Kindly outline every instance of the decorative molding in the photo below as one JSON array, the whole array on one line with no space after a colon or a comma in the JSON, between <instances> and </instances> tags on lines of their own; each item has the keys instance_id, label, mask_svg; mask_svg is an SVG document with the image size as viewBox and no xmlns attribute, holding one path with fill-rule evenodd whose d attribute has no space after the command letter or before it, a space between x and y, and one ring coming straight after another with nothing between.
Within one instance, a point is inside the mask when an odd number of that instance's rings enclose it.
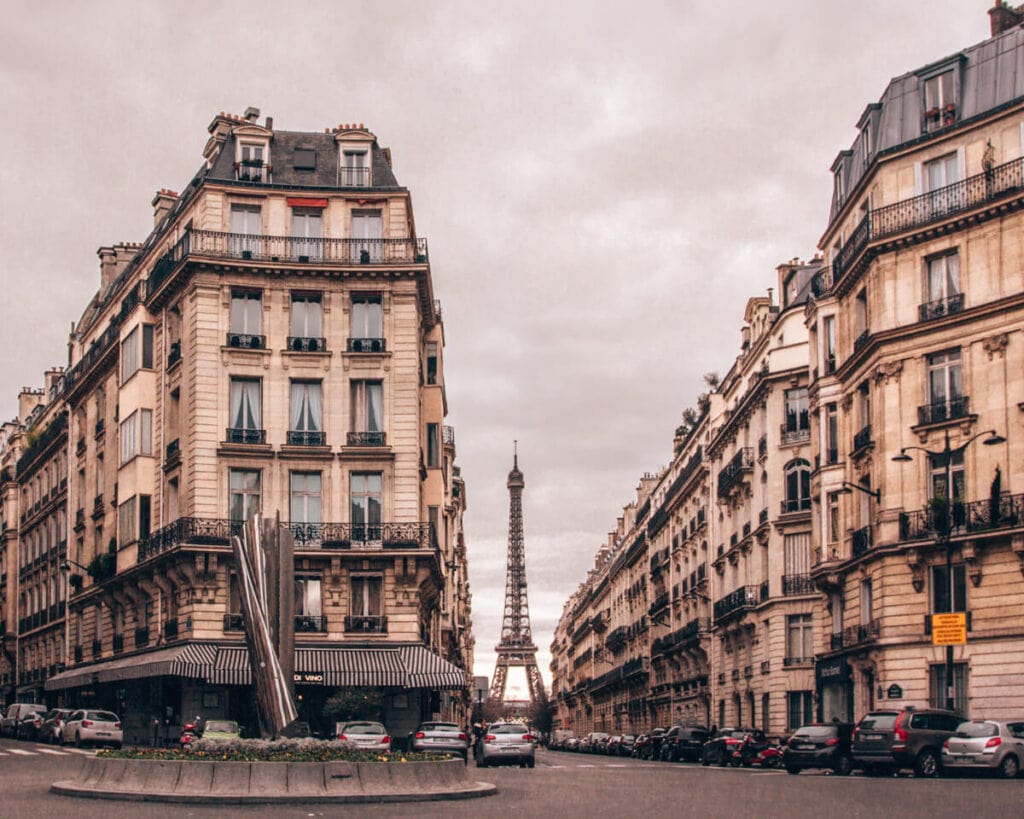
<instances>
[{"instance_id":1,"label":"decorative molding","mask_svg":"<svg viewBox=\"0 0 1024 819\"><path fill-rule=\"evenodd\" d=\"M990 361L997 355L1002 359L1005 355L1005 351L1008 344L1008 333L1000 333L983 340L982 345L987 354Z\"/></svg>"},{"instance_id":2,"label":"decorative molding","mask_svg":"<svg viewBox=\"0 0 1024 819\"><path fill-rule=\"evenodd\" d=\"M899 384L903 363L900 359L895 361L883 362L877 366L873 374L873 379L876 384L883 383L888 384L890 380L894 380Z\"/></svg>"},{"instance_id":3,"label":"decorative molding","mask_svg":"<svg viewBox=\"0 0 1024 819\"><path fill-rule=\"evenodd\" d=\"M853 405L854 398L852 393L848 393L843 397L841 402L841 406L844 412L849 412Z\"/></svg>"},{"instance_id":4,"label":"decorative molding","mask_svg":"<svg viewBox=\"0 0 1024 819\"><path fill-rule=\"evenodd\" d=\"M917 549L911 549L906 552L906 558L911 574L911 581L914 591L920 593L923 589L925 585L925 565L922 553Z\"/></svg>"}]
</instances>

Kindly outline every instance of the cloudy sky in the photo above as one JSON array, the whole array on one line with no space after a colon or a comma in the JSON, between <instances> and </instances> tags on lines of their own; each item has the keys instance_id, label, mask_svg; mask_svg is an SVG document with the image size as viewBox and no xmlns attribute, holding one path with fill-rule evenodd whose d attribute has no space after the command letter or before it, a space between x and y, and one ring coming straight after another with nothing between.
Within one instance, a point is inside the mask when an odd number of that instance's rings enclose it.
<instances>
[{"instance_id":1,"label":"cloudy sky","mask_svg":"<svg viewBox=\"0 0 1024 819\"><path fill-rule=\"evenodd\" d=\"M143 239L152 225L150 199L161 186L180 190L199 167L207 126L215 113L257 106L283 130L314 130L349 122L364 122L393 153L396 176L412 191L418 232L429 240L435 288L444 306L449 404L470 503L467 519L479 674L492 674L503 598L511 441L519 439L532 624L546 678L551 634L565 600L579 583L642 473L666 464L681 412L701 389L701 373L727 369L736 353L745 300L775 285L775 264L813 255L827 215L832 159L851 142L864 105L878 99L890 79L988 37L987 0L780 0L588 2L262 2L67 2L3 0L6 24L0 32L0 245L4 248L0 310L0 418L14 418L19 387L40 384L46 367L65 363L67 331L98 286L97 246Z\"/></svg>"}]
</instances>

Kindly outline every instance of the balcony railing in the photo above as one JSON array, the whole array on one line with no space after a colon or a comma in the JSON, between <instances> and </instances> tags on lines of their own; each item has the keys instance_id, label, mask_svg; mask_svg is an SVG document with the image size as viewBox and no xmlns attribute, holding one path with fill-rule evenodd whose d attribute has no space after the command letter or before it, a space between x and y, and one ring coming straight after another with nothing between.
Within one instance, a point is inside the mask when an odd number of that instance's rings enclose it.
<instances>
[{"instance_id":1,"label":"balcony railing","mask_svg":"<svg viewBox=\"0 0 1024 819\"><path fill-rule=\"evenodd\" d=\"M757 605L761 602L761 587L754 585L742 586L714 603L714 617L716 621L724 618L735 612Z\"/></svg>"},{"instance_id":2,"label":"balcony railing","mask_svg":"<svg viewBox=\"0 0 1024 819\"><path fill-rule=\"evenodd\" d=\"M873 533L871 525L867 525L852 532L851 543L852 557L858 557L862 555L872 548L873 542Z\"/></svg>"},{"instance_id":3,"label":"balcony railing","mask_svg":"<svg viewBox=\"0 0 1024 819\"><path fill-rule=\"evenodd\" d=\"M837 633L830 634L830 650L836 650L848 648L877 640L880 634L880 622L876 619L865 624L850 626Z\"/></svg>"},{"instance_id":4,"label":"balcony railing","mask_svg":"<svg viewBox=\"0 0 1024 819\"><path fill-rule=\"evenodd\" d=\"M788 499L781 501L781 513L786 514L791 514L800 512L810 510L811 506L811 501L810 497L802 498Z\"/></svg>"},{"instance_id":5,"label":"balcony railing","mask_svg":"<svg viewBox=\"0 0 1024 819\"><path fill-rule=\"evenodd\" d=\"M919 305L919 318L922 322L961 312L963 308L963 294L958 294L945 298L936 300Z\"/></svg>"},{"instance_id":6,"label":"balcony railing","mask_svg":"<svg viewBox=\"0 0 1024 819\"><path fill-rule=\"evenodd\" d=\"M718 497L726 496L731 488L739 481L743 474L752 470L754 460L752 447L744 447L739 449L718 475Z\"/></svg>"},{"instance_id":7,"label":"balcony railing","mask_svg":"<svg viewBox=\"0 0 1024 819\"><path fill-rule=\"evenodd\" d=\"M794 596L814 593L816 591L811 574L796 574L782 576L783 596Z\"/></svg>"},{"instance_id":8,"label":"balcony railing","mask_svg":"<svg viewBox=\"0 0 1024 819\"><path fill-rule=\"evenodd\" d=\"M322 431L288 430L287 435L287 445L292 446L325 446L325 433Z\"/></svg>"},{"instance_id":9,"label":"balcony railing","mask_svg":"<svg viewBox=\"0 0 1024 819\"><path fill-rule=\"evenodd\" d=\"M362 238L316 238L247 234L200 230L193 230L189 232L190 239L186 255L212 256L280 262L286 261L332 263L351 265L360 264L422 263L427 261L427 239L399 238L366 239Z\"/></svg>"},{"instance_id":10,"label":"balcony railing","mask_svg":"<svg viewBox=\"0 0 1024 819\"><path fill-rule=\"evenodd\" d=\"M322 352L326 351L326 338L320 337L301 337L287 336L287 349L294 352Z\"/></svg>"},{"instance_id":11,"label":"balcony railing","mask_svg":"<svg viewBox=\"0 0 1024 819\"><path fill-rule=\"evenodd\" d=\"M386 445L386 433L382 431L364 431L360 432L347 432L347 445L354 447L380 447Z\"/></svg>"},{"instance_id":12,"label":"balcony railing","mask_svg":"<svg viewBox=\"0 0 1024 819\"><path fill-rule=\"evenodd\" d=\"M965 418L969 415L969 396L958 396L944 401L939 401L924 405L918 407L918 424L922 426Z\"/></svg>"},{"instance_id":13,"label":"balcony railing","mask_svg":"<svg viewBox=\"0 0 1024 819\"><path fill-rule=\"evenodd\" d=\"M240 533L243 523L239 521L223 519L180 518L170 524L140 539L138 545L138 560L141 562L153 556L185 544L229 546L232 536Z\"/></svg>"},{"instance_id":14,"label":"balcony railing","mask_svg":"<svg viewBox=\"0 0 1024 819\"><path fill-rule=\"evenodd\" d=\"M383 634L388 634L388 629L387 616L383 615L346 615L344 627L346 633Z\"/></svg>"},{"instance_id":15,"label":"balcony railing","mask_svg":"<svg viewBox=\"0 0 1024 819\"><path fill-rule=\"evenodd\" d=\"M236 180L250 182L268 182L272 168L261 160L253 159L245 159L240 162L234 163L235 176Z\"/></svg>"},{"instance_id":16,"label":"balcony railing","mask_svg":"<svg viewBox=\"0 0 1024 819\"><path fill-rule=\"evenodd\" d=\"M442 441L444 445L448 445L455 446L455 438L454 427L445 424L442 429Z\"/></svg>"},{"instance_id":17,"label":"balcony railing","mask_svg":"<svg viewBox=\"0 0 1024 819\"><path fill-rule=\"evenodd\" d=\"M300 614L294 616L296 633L327 633L327 617L323 615L308 615Z\"/></svg>"},{"instance_id":18,"label":"balcony railing","mask_svg":"<svg viewBox=\"0 0 1024 819\"><path fill-rule=\"evenodd\" d=\"M435 533L430 523L399 523L390 522L371 524L339 523L290 523L289 527L293 534L296 548L302 549L347 550L403 549L428 549L437 548Z\"/></svg>"},{"instance_id":19,"label":"balcony railing","mask_svg":"<svg viewBox=\"0 0 1024 819\"><path fill-rule=\"evenodd\" d=\"M380 338L351 337L347 339L346 352L357 353L382 353L386 351L386 339Z\"/></svg>"},{"instance_id":20,"label":"balcony railing","mask_svg":"<svg viewBox=\"0 0 1024 819\"><path fill-rule=\"evenodd\" d=\"M671 600L669 594L664 593L657 596L656 598L649 608L649 615L653 617L658 612L666 608Z\"/></svg>"},{"instance_id":21,"label":"balcony railing","mask_svg":"<svg viewBox=\"0 0 1024 819\"><path fill-rule=\"evenodd\" d=\"M826 266L817 272L811 279L811 289L812 293L815 298L821 298L829 294L833 285L832 267Z\"/></svg>"},{"instance_id":22,"label":"balcony railing","mask_svg":"<svg viewBox=\"0 0 1024 819\"><path fill-rule=\"evenodd\" d=\"M780 435L782 444L792 444L807 441L810 435L809 425L805 423L802 425L780 424Z\"/></svg>"},{"instance_id":23,"label":"balcony railing","mask_svg":"<svg viewBox=\"0 0 1024 819\"><path fill-rule=\"evenodd\" d=\"M250 334L228 331L225 344L229 347L243 349L266 349L266 336L258 334Z\"/></svg>"},{"instance_id":24,"label":"balcony railing","mask_svg":"<svg viewBox=\"0 0 1024 819\"><path fill-rule=\"evenodd\" d=\"M339 186L344 187L369 187L370 183L370 167L349 167L343 166L339 168Z\"/></svg>"},{"instance_id":25,"label":"balcony railing","mask_svg":"<svg viewBox=\"0 0 1024 819\"><path fill-rule=\"evenodd\" d=\"M265 429L237 428L227 428L226 433L225 442L233 444L264 444L266 433Z\"/></svg>"},{"instance_id":26,"label":"balcony railing","mask_svg":"<svg viewBox=\"0 0 1024 819\"><path fill-rule=\"evenodd\" d=\"M872 429L870 424L865 426L854 435L853 442L853 451L856 452L869 446L872 442Z\"/></svg>"},{"instance_id":27,"label":"balcony railing","mask_svg":"<svg viewBox=\"0 0 1024 819\"><path fill-rule=\"evenodd\" d=\"M939 503L931 508L900 514L899 521L900 540L905 541L934 538L947 534L954 535L1020 527L1024 522L1024 494L1012 495L1004 494L996 499L991 498L965 503L955 500L951 510Z\"/></svg>"}]
</instances>

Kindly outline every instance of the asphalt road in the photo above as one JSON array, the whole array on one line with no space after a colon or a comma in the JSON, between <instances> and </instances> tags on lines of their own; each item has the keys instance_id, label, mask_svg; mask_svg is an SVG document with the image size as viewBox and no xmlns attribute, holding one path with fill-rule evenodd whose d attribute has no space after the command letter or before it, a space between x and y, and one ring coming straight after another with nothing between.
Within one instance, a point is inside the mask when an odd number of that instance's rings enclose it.
<instances>
[{"instance_id":1,"label":"asphalt road","mask_svg":"<svg viewBox=\"0 0 1024 819\"><path fill-rule=\"evenodd\" d=\"M966 817L1024 817L1024 778L1009 782L981 778L920 780L907 776L893 778L837 777L816 772L790 776L783 772L722 768L538 751L536 769L504 768L472 769L476 779L497 784L500 792L494 797L452 802L340 806L259 806L236 808L186 806L73 799L49 794L49 783L69 776L87 751L61 749L5 739L0 741L0 817L7 819L65 817L84 819L195 817L391 817L554 817L568 819L575 817L727 817L733 819L752 817L837 817L842 819L890 817Z\"/></svg>"}]
</instances>

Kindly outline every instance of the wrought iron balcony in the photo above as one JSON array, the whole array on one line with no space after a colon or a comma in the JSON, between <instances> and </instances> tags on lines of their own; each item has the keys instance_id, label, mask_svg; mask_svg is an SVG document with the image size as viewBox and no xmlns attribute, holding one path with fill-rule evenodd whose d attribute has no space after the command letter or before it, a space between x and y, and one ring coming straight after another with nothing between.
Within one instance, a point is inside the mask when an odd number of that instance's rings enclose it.
<instances>
[{"instance_id":1,"label":"wrought iron balcony","mask_svg":"<svg viewBox=\"0 0 1024 819\"><path fill-rule=\"evenodd\" d=\"M781 501L781 514L792 514L810 510L811 506L811 500L809 496L804 498L788 499Z\"/></svg>"},{"instance_id":2,"label":"wrought iron balcony","mask_svg":"<svg viewBox=\"0 0 1024 819\"><path fill-rule=\"evenodd\" d=\"M410 523L387 522L371 524L341 523L289 523L297 549L352 550L406 549L437 549L436 537L431 524L418 522Z\"/></svg>"},{"instance_id":3,"label":"wrought iron balcony","mask_svg":"<svg viewBox=\"0 0 1024 819\"><path fill-rule=\"evenodd\" d=\"M383 615L346 615L344 627L346 633L383 634L388 634L388 627L387 616Z\"/></svg>"},{"instance_id":4,"label":"wrought iron balcony","mask_svg":"<svg viewBox=\"0 0 1024 819\"><path fill-rule=\"evenodd\" d=\"M445 424L442 429L442 441L444 445L448 445L455 446L455 438L454 427Z\"/></svg>"},{"instance_id":5,"label":"wrought iron balcony","mask_svg":"<svg viewBox=\"0 0 1024 819\"><path fill-rule=\"evenodd\" d=\"M875 619L865 624L849 626L838 633L830 634L830 650L838 650L857 646L877 640L880 634L880 621Z\"/></svg>"},{"instance_id":6,"label":"wrought iron balcony","mask_svg":"<svg viewBox=\"0 0 1024 819\"><path fill-rule=\"evenodd\" d=\"M780 439L782 444L786 445L808 441L810 436L809 424L805 419L803 424L797 424L797 425L786 423L780 425Z\"/></svg>"},{"instance_id":7,"label":"wrought iron balcony","mask_svg":"<svg viewBox=\"0 0 1024 819\"><path fill-rule=\"evenodd\" d=\"M370 187L370 173L371 169L368 167L343 167L339 167L339 186L344 187Z\"/></svg>"},{"instance_id":8,"label":"wrought iron balcony","mask_svg":"<svg viewBox=\"0 0 1024 819\"><path fill-rule=\"evenodd\" d=\"M654 601L650 606L648 614L653 617L657 613L667 607L670 601L670 597L668 593L664 593L657 596Z\"/></svg>"},{"instance_id":9,"label":"wrought iron balcony","mask_svg":"<svg viewBox=\"0 0 1024 819\"><path fill-rule=\"evenodd\" d=\"M783 657L783 666L786 667L802 666L807 665L812 665L814 661L813 657L791 656Z\"/></svg>"},{"instance_id":10,"label":"wrought iron balcony","mask_svg":"<svg viewBox=\"0 0 1024 819\"><path fill-rule=\"evenodd\" d=\"M170 343L168 352L167 367L169 369L181 360L181 340Z\"/></svg>"},{"instance_id":11,"label":"wrought iron balcony","mask_svg":"<svg viewBox=\"0 0 1024 819\"><path fill-rule=\"evenodd\" d=\"M1013 495L1003 494L997 499L991 498L965 503L955 499L951 509L940 503L934 503L930 508L901 514L899 520L900 541L906 541L935 538L948 534L953 535L1014 528L1024 525L1024 494Z\"/></svg>"},{"instance_id":12,"label":"wrought iron balcony","mask_svg":"<svg viewBox=\"0 0 1024 819\"><path fill-rule=\"evenodd\" d=\"M947 400L939 401L924 405L918 407L918 423L922 426L961 419L969 416L969 396L957 396Z\"/></svg>"},{"instance_id":13,"label":"wrought iron balcony","mask_svg":"<svg viewBox=\"0 0 1024 819\"><path fill-rule=\"evenodd\" d=\"M308 615L300 614L294 616L296 633L327 633L327 617L323 615Z\"/></svg>"},{"instance_id":14,"label":"wrought iron balcony","mask_svg":"<svg viewBox=\"0 0 1024 819\"><path fill-rule=\"evenodd\" d=\"M233 444L264 444L266 433L264 429L239 428L227 428L225 442Z\"/></svg>"},{"instance_id":15,"label":"wrought iron balcony","mask_svg":"<svg viewBox=\"0 0 1024 819\"><path fill-rule=\"evenodd\" d=\"M353 447L378 447L385 446L386 442L386 433L382 431L364 431L360 432L347 432L347 445Z\"/></svg>"},{"instance_id":16,"label":"wrought iron balcony","mask_svg":"<svg viewBox=\"0 0 1024 819\"><path fill-rule=\"evenodd\" d=\"M303 337L287 336L287 349L294 352L322 352L326 351L326 338L320 337Z\"/></svg>"},{"instance_id":17,"label":"wrought iron balcony","mask_svg":"<svg viewBox=\"0 0 1024 819\"><path fill-rule=\"evenodd\" d=\"M382 353L386 351L386 340L382 338L349 337L347 341L347 351L354 353Z\"/></svg>"},{"instance_id":18,"label":"wrought iron balcony","mask_svg":"<svg viewBox=\"0 0 1024 819\"><path fill-rule=\"evenodd\" d=\"M851 541L852 557L858 557L862 555L872 548L873 544L873 530L870 524L852 532Z\"/></svg>"},{"instance_id":19,"label":"wrought iron balcony","mask_svg":"<svg viewBox=\"0 0 1024 819\"><path fill-rule=\"evenodd\" d=\"M242 349L266 349L266 336L258 334L248 334L229 331L226 338L226 346Z\"/></svg>"},{"instance_id":20,"label":"wrought iron balcony","mask_svg":"<svg viewBox=\"0 0 1024 819\"><path fill-rule=\"evenodd\" d=\"M783 596L794 596L814 593L816 591L811 574L796 574L782 576L783 586Z\"/></svg>"},{"instance_id":21,"label":"wrought iron balcony","mask_svg":"<svg viewBox=\"0 0 1024 819\"><path fill-rule=\"evenodd\" d=\"M239 181L254 182L261 182L265 183L269 181L272 170L271 166L258 159L244 159L239 162L234 163L235 178Z\"/></svg>"},{"instance_id":22,"label":"wrought iron balcony","mask_svg":"<svg viewBox=\"0 0 1024 819\"><path fill-rule=\"evenodd\" d=\"M812 293L815 298L821 298L829 294L833 286L832 267L826 266L817 272L811 279L811 289Z\"/></svg>"},{"instance_id":23,"label":"wrought iron balcony","mask_svg":"<svg viewBox=\"0 0 1024 819\"><path fill-rule=\"evenodd\" d=\"M718 496L722 497L728 494L735 484L741 479L744 474L750 472L753 467L753 447L744 447L739 449L718 475Z\"/></svg>"},{"instance_id":24,"label":"wrought iron balcony","mask_svg":"<svg viewBox=\"0 0 1024 819\"><path fill-rule=\"evenodd\" d=\"M754 585L740 586L734 591L715 602L714 607L714 617L716 621L724 618L736 612L758 605L761 601L761 587Z\"/></svg>"},{"instance_id":25,"label":"wrought iron balcony","mask_svg":"<svg viewBox=\"0 0 1024 819\"><path fill-rule=\"evenodd\" d=\"M349 265L366 264L423 263L427 261L427 239L401 238L366 239L362 238L318 238L247 234L201 230L191 230L186 248L172 249L171 253L179 257L186 255L223 257L276 262L312 262ZM149 287L149 293L153 294L162 282L158 281L155 287Z\"/></svg>"},{"instance_id":26,"label":"wrought iron balcony","mask_svg":"<svg viewBox=\"0 0 1024 819\"><path fill-rule=\"evenodd\" d=\"M872 429L870 424L865 426L854 435L853 444L853 451L856 452L868 447L872 442Z\"/></svg>"},{"instance_id":27,"label":"wrought iron balcony","mask_svg":"<svg viewBox=\"0 0 1024 819\"><path fill-rule=\"evenodd\" d=\"M919 305L919 320L923 322L949 315L955 314L961 312L963 308L963 294L958 294L945 298L936 300Z\"/></svg>"},{"instance_id":28,"label":"wrought iron balcony","mask_svg":"<svg viewBox=\"0 0 1024 819\"><path fill-rule=\"evenodd\" d=\"M322 431L290 430L287 433L287 445L292 446L325 446L325 433Z\"/></svg>"}]
</instances>

